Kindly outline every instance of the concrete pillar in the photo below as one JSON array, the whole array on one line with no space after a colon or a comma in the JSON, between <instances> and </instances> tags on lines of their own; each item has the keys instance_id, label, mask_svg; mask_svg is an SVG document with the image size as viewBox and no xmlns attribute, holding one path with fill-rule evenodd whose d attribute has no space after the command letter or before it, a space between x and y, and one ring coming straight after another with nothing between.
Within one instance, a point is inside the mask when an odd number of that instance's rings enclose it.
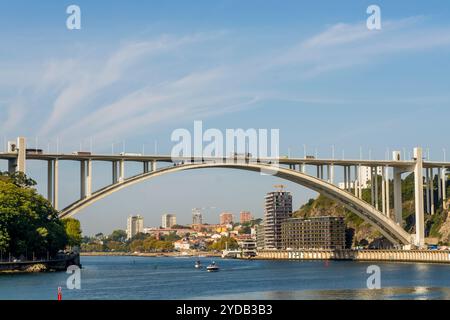
<instances>
[{"instance_id":1,"label":"concrete pillar","mask_svg":"<svg viewBox=\"0 0 450 320\"><path fill-rule=\"evenodd\" d=\"M402 221L402 199L401 178L401 172L399 168L394 168L394 181L393 185L394 199L394 209L395 221L401 225Z\"/></svg>"},{"instance_id":2,"label":"concrete pillar","mask_svg":"<svg viewBox=\"0 0 450 320\"><path fill-rule=\"evenodd\" d=\"M442 168L441 176L442 190L442 194L443 208L446 209L447 209L447 199L446 188L447 174L445 166L444 168Z\"/></svg>"},{"instance_id":3,"label":"concrete pillar","mask_svg":"<svg viewBox=\"0 0 450 320\"><path fill-rule=\"evenodd\" d=\"M375 206L375 202L374 187L375 183L374 172L373 167L370 167L371 177L371 202L372 206Z\"/></svg>"},{"instance_id":4,"label":"concrete pillar","mask_svg":"<svg viewBox=\"0 0 450 320\"><path fill-rule=\"evenodd\" d=\"M378 179L378 167L376 167L374 168L375 180L375 207L378 211L379 209L379 202Z\"/></svg>"},{"instance_id":5,"label":"concrete pillar","mask_svg":"<svg viewBox=\"0 0 450 320\"><path fill-rule=\"evenodd\" d=\"M119 165L119 181L120 183L124 181L125 177L125 162L122 158L122 160L120 160Z\"/></svg>"},{"instance_id":6,"label":"concrete pillar","mask_svg":"<svg viewBox=\"0 0 450 320\"><path fill-rule=\"evenodd\" d=\"M54 160L53 173L53 205L56 210L58 210L59 204L59 160L57 159Z\"/></svg>"},{"instance_id":7,"label":"concrete pillar","mask_svg":"<svg viewBox=\"0 0 450 320\"><path fill-rule=\"evenodd\" d=\"M18 137L17 140L18 155L17 160L17 164L16 171L24 173L26 173L26 139L23 137Z\"/></svg>"},{"instance_id":8,"label":"concrete pillar","mask_svg":"<svg viewBox=\"0 0 450 320\"><path fill-rule=\"evenodd\" d=\"M415 227L416 231L415 244L420 247L424 245L424 216L423 193L423 167L422 148L414 148L414 157L416 162L415 167L414 175L415 187L415 220L416 224Z\"/></svg>"},{"instance_id":9,"label":"concrete pillar","mask_svg":"<svg viewBox=\"0 0 450 320\"><path fill-rule=\"evenodd\" d=\"M425 209L428 214L431 212L430 201L430 184L429 180L430 180L428 167L426 170L425 168L425 188L426 186L425 195Z\"/></svg>"},{"instance_id":10,"label":"concrete pillar","mask_svg":"<svg viewBox=\"0 0 450 320\"><path fill-rule=\"evenodd\" d=\"M359 191L358 174L358 167L356 166L354 166L354 178L353 182L354 186L354 193L355 197L359 197Z\"/></svg>"},{"instance_id":11,"label":"concrete pillar","mask_svg":"<svg viewBox=\"0 0 450 320\"><path fill-rule=\"evenodd\" d=\"M361 165L358 165L358 188L359 198L362 199L362 186L361 169Z\"/></svg>"},{"instance_id":12,"label":"concrete pillar","mask_svg":"<svg viewBox=\"0 0 450 320\"><path fill-rule=\"evenodd\" d=\"M152 161L151 162L151 170L152 172L157 170L157 164L155 160L154 160Z\"/></svg>"},{"instance_id":13,"label":"concrete pillar","mask_svg":"<svg viewBox=\"0 0 450 320\"><path fill-rule=\"evenodd\" d=\"M118 182L118 176L117 161L112 161L112 183L114 184Z\"/></svg>"},{"instance_id":14,"label":"concrete pillar","mask_svg":"<svg viewBox=\"0 0 450 320\"><path fill-rule=\"evenodd\" d=\"M316 174L317 178L320 179L320 166L317 165L316 168L317 173Z\"/></svg>"},{"instance_id":15,"label":"concrete pillar","mask_svg":"<svg viewBox=\"0 0 450 320\"><path fill-rule=\"evenodd\" d=\"M344 171L344 190L347 190L347 167L345 166L343 167Z\"/></svg>"},{"instance_id":16,"label":"concrete pillar","mask_svg":"<svg viewBox=\"0 0 450 320\"><path fill-rule=\"evenodd\" d=\"M352 190L352 168L353 167L349 166L347 168L348 180L347 178L348 184L348 192L351 192Z\"/></svg>"},{"instance_id":17,"label":"concrete pillar","mask_svg":"<svg viewBox=\"0 0 450 320\"><path fill-rule=\"evenodd\" d=\"M333 184L334 184L334 167L333 163L330 167L330 183Z\"/></svg>"},{"instance_id":18,"label":"concrete pillar","mask_svg":"<svg viewBox=\"0 0 450 320\"><path fill-rule=\"evenodd\" d=\"M84 199L86 196L86 165L85 160L81 160L80 163L80 199Z\"/></svg>"},{"instance_id":19,"label":"concrete pillar","mask_svg":"<svg viewBox=\"0 0 450 320\"><path fill-rule=\"evenodd\" d=\"M17 164L17 158L13 158L15 159L8 159L8 170L9 174L12 174L16 172Z\"/></svg>"},{"instance_id":20,"label":"concrete pillar","mask_svg":"<svg viewBox=\"0 0 450 320\"><path fill-rule=\"evenodd\" d=\"M390 210L390 189L389 172L389 168L387 165L385 168L386 186L386 215L389 217L391 217Z\"/></svg>"},{"instance_id":21,"label":"concrete pillar","mask_svg":"<svg viewBox=\"0 0 450 320\"><path fill-rule=\"evenodd\" d=\"M434 172L433 168L430 168L430 189L430 211L431 215L434 215L435 211L434 191Z\"/></svg>"},{"instance_id":22,"label":"concrete pillar","mask_svg":"<svg viewBox=\"0 0 450 320\"><path fill-rule=\"evenodd\" d=\"M437 197L437 201L438 203L441 202L442 198L442 192L441 187L442 189L441 178L442 174L441 172L441 168L438 168L437 173L437 193L438 191Z\"/></svg>"},{"instance_id":23,"label":"concrete pillar","mask_svg":"<svg viewBox=\"0 0 450 320\"><path fill-rule=\"evenodd\" d=\"M307 164L303 163L301 165L301 171L303 174L306 173L306 165Z\"/></svg>"},{"instance_id":24,"label":"concrete pillar","mask_svg":"<svg viewBox=\"0 0 450 320\"><path fill-rule=\"evenodd\" d=\"M330 165L327 165L327 180L330 184L331 181L330 176Z\"/></svg>"},{"instance_id":25,"label":"concrete pillar","mask_svg":"<svg viewBox=\"0 0 450 320\"><path fill-rule=\"evenodd\" d=\"M48 165L47 163L48 168L47 169L48 173L47 182L47 200L51 202L52 204L53 200L53 160L48 160Z\"/></svg>"},{"instance_id":26,"label":"concrete pillar","mask_svg":"<svg viewBox=\"0 0 450 320\"><path fill-rule=\"evenodd\" d=\"M150 162L147 161L143 162L143 171L144 173L148 173L149 171L149 163Z\"/></svg>"},{"instance_id":27,"label":"concrete pillar","mask_svg":"<svg viewBox=\"0 0 450 320\"><path fill-rule=\"evenodd\" d=\"M381 177L382 175L382 182L381 180L382 186L382 211L386 216L386 181L385 172L384 168L382 168L382 172Z\"/></svg>"},{"instance_id":28,"label":"concrete pillar","mask_svg":"<svg viewBox=\"0 0 450 320\"><path fill-rule=\"evenodd\" d=\"M86 192L86 196L89 197L92 195L92 160L90 159L88 160L87 160L86 183L87 181Z\"/></svg>"}]
</instances>

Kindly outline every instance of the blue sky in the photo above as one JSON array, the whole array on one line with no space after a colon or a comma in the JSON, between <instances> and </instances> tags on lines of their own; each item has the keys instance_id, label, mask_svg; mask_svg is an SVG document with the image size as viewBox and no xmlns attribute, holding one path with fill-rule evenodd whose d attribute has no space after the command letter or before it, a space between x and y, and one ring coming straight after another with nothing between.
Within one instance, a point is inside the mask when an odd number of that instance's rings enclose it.
<instances>
[{"instance_id":1,"label":"blue sky","mask_svg":"<svg viewBox=\"0 0 450 320\"><path fill-rule=\"evenodd\" d=\"M280 128L281 154L303 156L303 144L308 145L308 152L329 157L333 144L339 156L344 148L346 157L359 157L359 147L367 157L370 148L373 158L384 158L386 149L409 149L417 145L429 148L432 158L442 160L444 147L450 150L447 125L450 118L450 6L443 1L314 1L113 1L48 1L40 3L25 1L1 1L0 20L0 137L11 139L19 135L27 136L32 146L37 138L40 148L55 150L58 136L61 151L69 153L80 148L88 149L92 138L94 151L110 153L112 142L120 152L124 141L128 152L154 151L155 140L161 153L171 153L170 133L177 128L192 129L194 120L202 120L206 128ZM86 233L105 232L124 227L128 214L142 213L147 226L159 225L161 213L176 213L181 223L190 223L190 208L204 207L207 222L217 222L219 211L251 210L256 216L262 216L263 197L279 180L247 173L215 170L177 174L159 178L120 192L78 214ZM78 168L76 163L64 163L62 173L61 201L63 205L75 200L78 193ZM66 9L69 4L79 4L82 14L82 30L68 31L65 26ZM381 6L382 31L368 31L365 25L367 8L371 3ZM94 167L95 186L100 187L109 181L110 167L97 163ZM301 187L285 183L293 192L296 207L314 194ZM29 173L40 182L40 190L46 189L42 163L29 163ZM137 173L138 166L129 166L128 174Z\"/></svg>"}]
</instances>

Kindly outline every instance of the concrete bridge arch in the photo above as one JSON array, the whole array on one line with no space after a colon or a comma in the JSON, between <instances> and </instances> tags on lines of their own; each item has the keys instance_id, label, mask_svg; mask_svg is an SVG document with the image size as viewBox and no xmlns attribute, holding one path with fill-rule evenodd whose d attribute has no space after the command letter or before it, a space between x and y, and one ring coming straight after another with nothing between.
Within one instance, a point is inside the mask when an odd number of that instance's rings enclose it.
<instances>
[{"instance_id":1,"label":"concrete bridge arch","mask_svg":"<svg viewBox=\"0 0 450 320\"><path fill-rule=\"evenodd\" d=\"M143 173L105 187L93 193L89 196L73 203L60 211L60 218L70 217L92 204L122 189L158 176L182 171L199 169L216 168L224 168L242 170L257 172L269 172L276 176L308 188L326 196L336 201L369 223L394 244L402 245L411 244L413 241L412 236L404 230L401 226L378 210L374 207L350 193L328 182L301 172L281 167L274 167L267 164L257 163L192 163L166 167L153 171Z\"/></svg>"}]
</instances>

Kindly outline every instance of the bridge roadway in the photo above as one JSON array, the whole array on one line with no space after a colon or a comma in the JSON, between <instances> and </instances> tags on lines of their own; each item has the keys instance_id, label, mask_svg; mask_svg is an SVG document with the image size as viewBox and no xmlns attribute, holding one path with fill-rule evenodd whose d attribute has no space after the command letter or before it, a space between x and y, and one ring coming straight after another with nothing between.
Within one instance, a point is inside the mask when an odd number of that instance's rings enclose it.
<instances>
[{"instance_id":1,"label":"bridge roadway","mask_svg":"<svg viewBox=\"0 0 450 320\"><path fill-rule=\"evenodd\" d=\"M415 165L415 160L406 161L402 160L397 161L391 160L335 159L288 158L286 157L272 158L268 157L266 158L249 158L250 162L277 163L284 165L300 165L325 166L329 165L342 166L355 166L380 167L389 167L402 169L409 171L411 167ZM97 154L86 155L68 154L26 154L27 160L37 160L48 161L55 160L84 161L88 160L95 161L104 161L108 162L119 161L142 162L152 162L150 161L173 163L174 161L170 155L119 155ZM450 162L430 161L423 161L423 168L443 168L450 169ZM235 159L231 158L207 157L201 159L206 162L217 162L234 161ZM0 159L8 160L17 158L17 153L9 153L1 152ZM176 162L186 162L193 161L195 157L177 157Z\"/></svg>"}]
</instances>

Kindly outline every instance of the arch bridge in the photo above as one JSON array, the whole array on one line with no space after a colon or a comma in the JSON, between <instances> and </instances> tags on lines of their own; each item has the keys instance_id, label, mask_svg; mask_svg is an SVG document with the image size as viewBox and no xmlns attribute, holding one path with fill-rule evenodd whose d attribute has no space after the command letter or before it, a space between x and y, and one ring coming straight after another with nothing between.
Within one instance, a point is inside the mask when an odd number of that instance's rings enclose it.
<instances>
[{"instance_id":1,"label":"arch bridge","mask_svg":"<svg viewBox=\"0 0 450 320\"><path fill-rule=\"evenodd\" d=\"M419 247L423 246L425 238L424 214L434 214L437 199L445 208L447 201L446 187L447 183L447 171L450 167L450 162L423 161L421 148L415 148L413 160L401 160L398 152L392 160L372 160L318 159L310 157L300 158L270 158L260 159L246 158L242 159L232 158L204 158L200 159L186 158L173 159L169 156L132 154L106 155L92 154L88 152L81 152L70 154L45 154L41 150L27 149L25 138L19 137L16 144L5 153L0 153L0 158L8 161L9 172L19 171L26 172L26 160L39 160L48 162L47 178L48 182L47 197L56 209L59 210L59 161L76 161L80 163L80 199L60 210L60 218L70 217L92 204L124 188L158 176L187 170L221 168L243 170L273 175L301 185L333 199L369 223L394 244L399 245L413 244ZM401 174L414 172L415 226L415 234L410 234L402 228L402 201ZM109 162L112 166L111 175L111 184L95 191L92 190L92 163L95 161ZM142 172L129 178L125 174L125 165L129 162L142 162ZM370 188L370 203L362 200L362 191L366 188ZM336 185L336 169L342 169L343 182ZM437 174L437 198L435 194L435 174ZM390 190L389 180L393 180L393 191ZM307 173L311 168L315 169L313 174ZM163 163L168 164L158 168Z\"/></svg>"}]
</instances>

